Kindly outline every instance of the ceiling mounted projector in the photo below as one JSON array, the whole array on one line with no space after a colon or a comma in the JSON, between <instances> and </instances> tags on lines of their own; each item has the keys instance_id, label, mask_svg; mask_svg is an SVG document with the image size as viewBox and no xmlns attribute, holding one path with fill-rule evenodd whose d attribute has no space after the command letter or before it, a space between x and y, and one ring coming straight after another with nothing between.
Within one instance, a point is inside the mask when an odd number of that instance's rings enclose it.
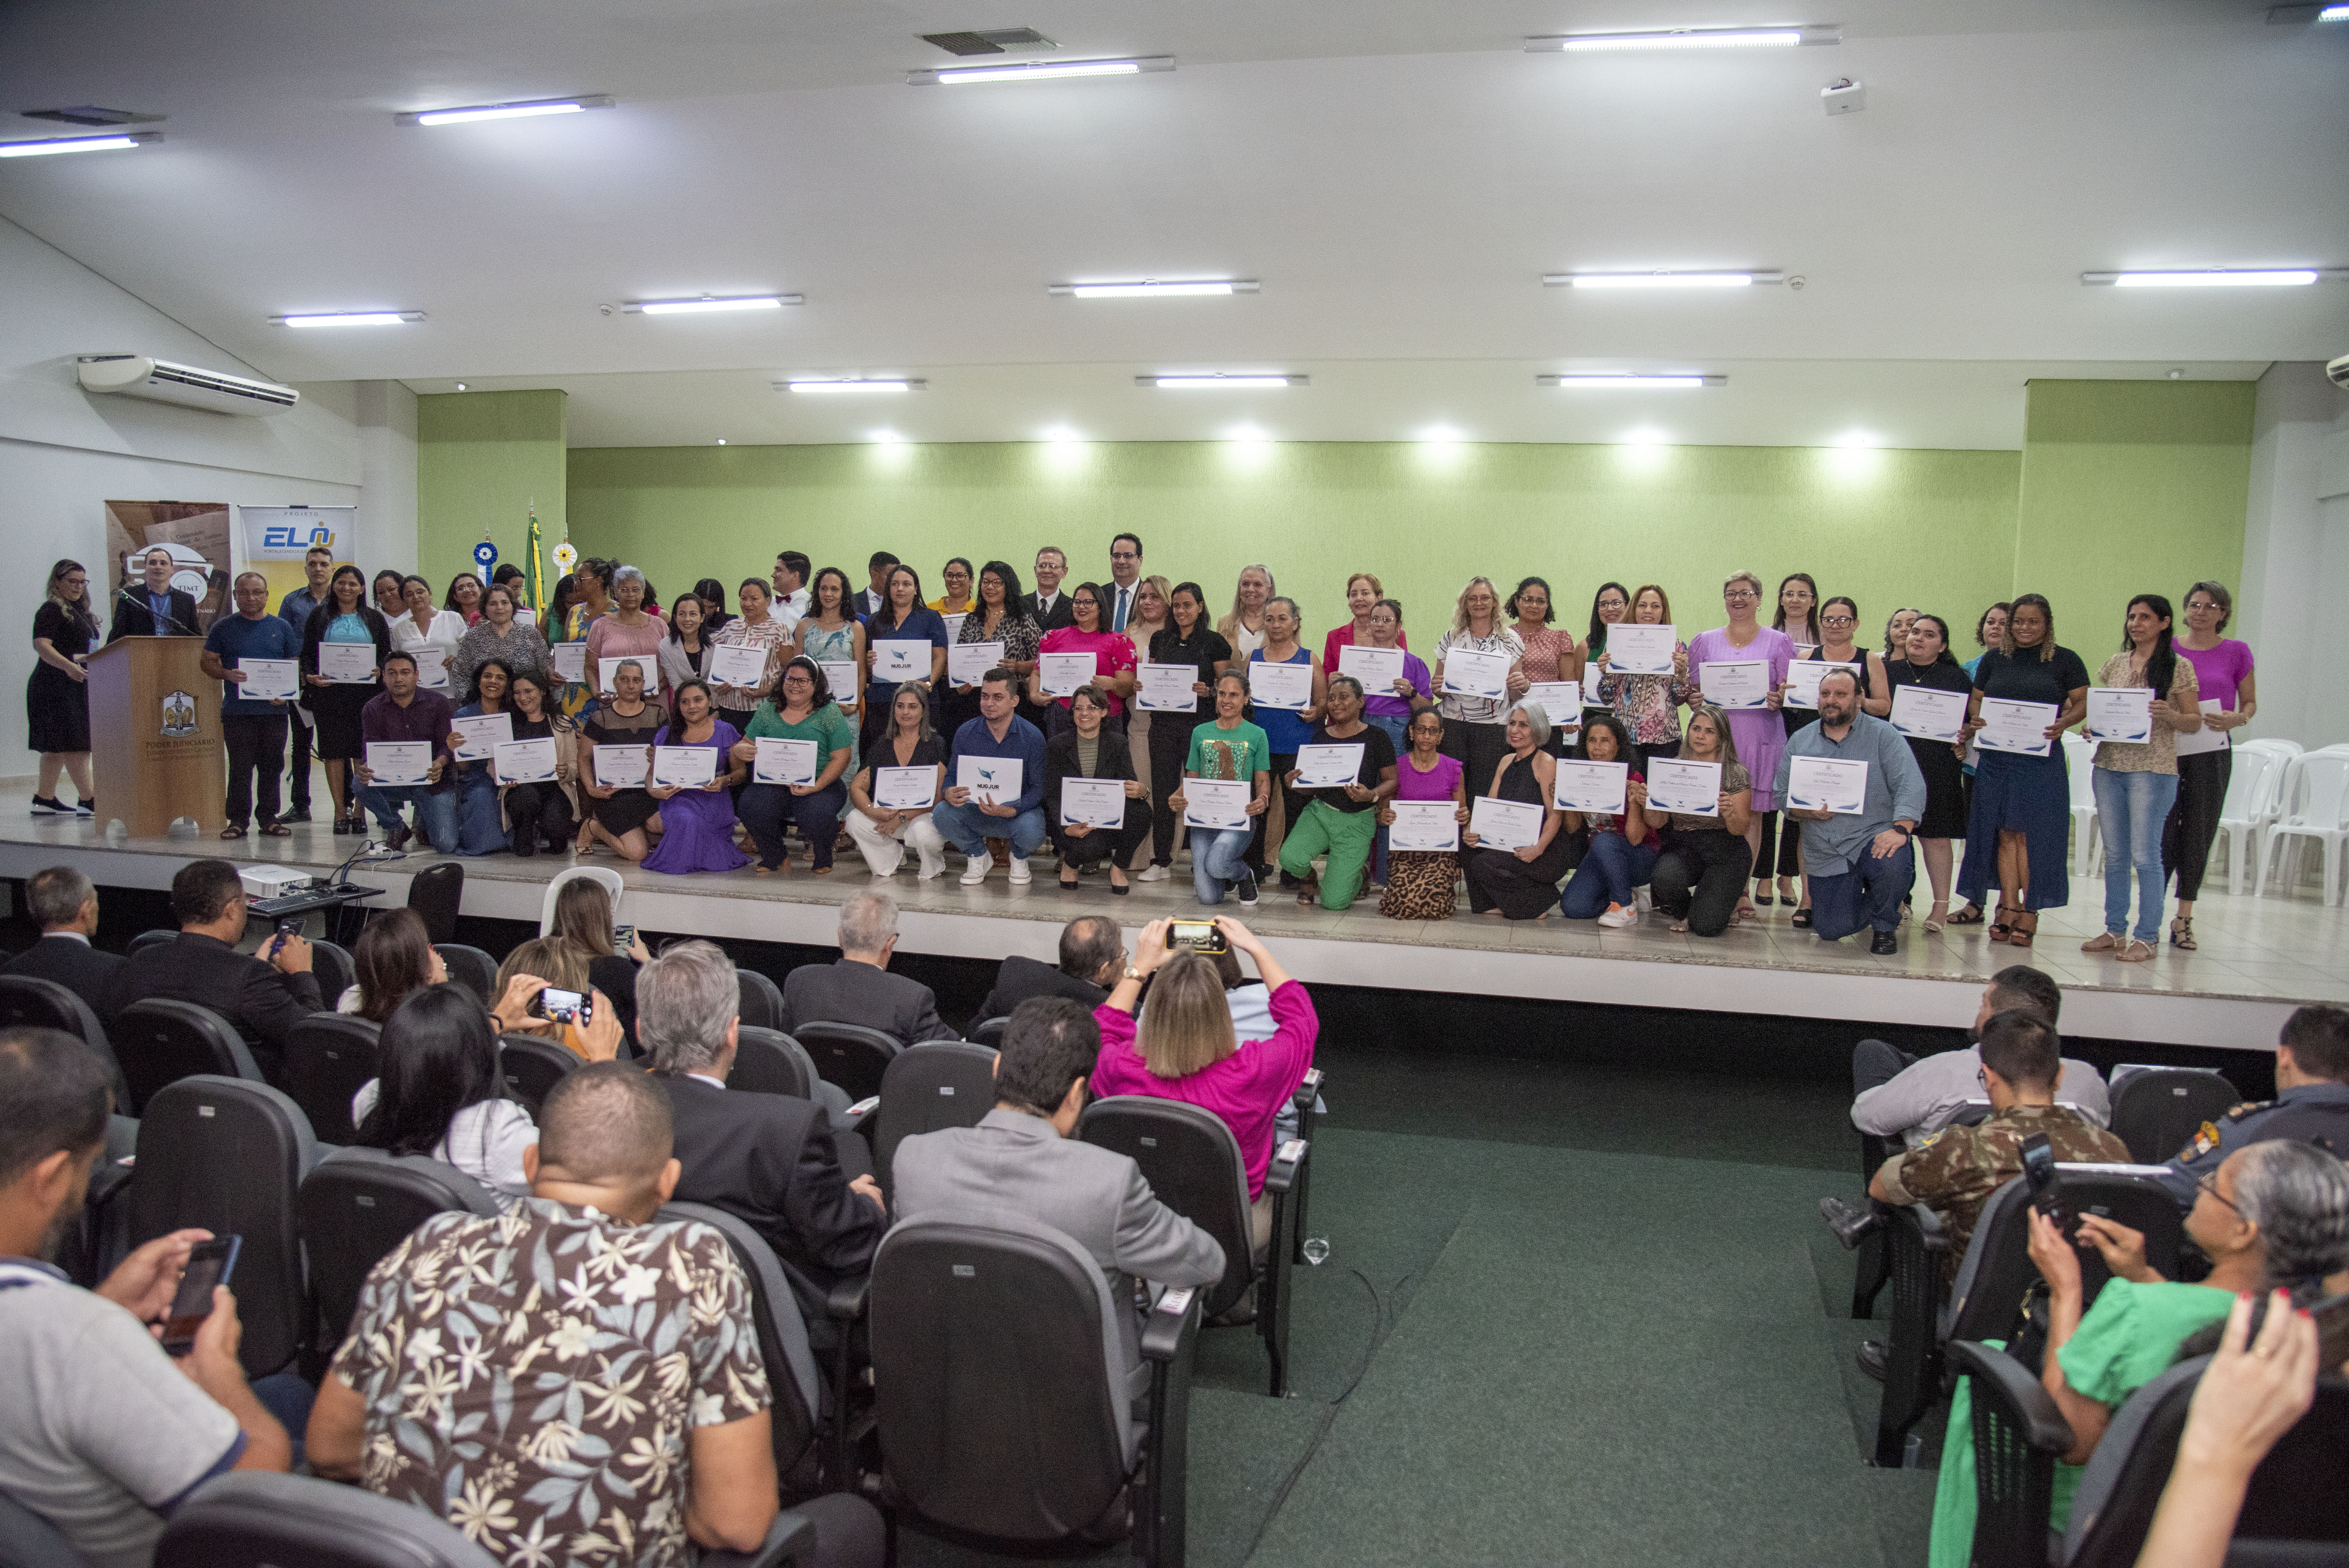
<instances>
[{"instance_id":1,"label":"ceiling mounted projector","mask_svg":"<svg viewBox=\"0 0 2349 1568\"><path fill-rule=\"evenodd\" d=\"M151 357L128 354L95 354L78 356L78 382L86 392L122 395L233 415L262 416L277 414L296 406L301 395L294 388Z\"/></svg>"}]
</instances>

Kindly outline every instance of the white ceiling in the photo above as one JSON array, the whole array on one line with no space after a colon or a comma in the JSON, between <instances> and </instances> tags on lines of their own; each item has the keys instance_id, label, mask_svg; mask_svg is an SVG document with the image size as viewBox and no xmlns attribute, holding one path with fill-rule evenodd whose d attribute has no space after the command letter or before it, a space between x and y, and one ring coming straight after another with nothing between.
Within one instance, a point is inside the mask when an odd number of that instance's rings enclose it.
<instances>
[{"instance_id":1,"label":"white ceiling","mask_svg":"<svg viewBox=\"0 0 2349 1568\"><path fill-rule=\"evenodd\" d=\"M2263 364L2349 350L2349 282L2277 291L2120 291L2079 285L2080 272L2134 266L2349 265L2349 26L2270 27L2261 0L1851 0L1831 15L1785 11L1781 0L1297 0L1277 7L1229 0L511 0L492 8L439 0L18 0L0 16L0 111L91 102L168 115L164 142L131 152L0 162L0 212L273 377L568 387L580 445L853 438L885 424L921 439L1026 438L1056 423L1101 438L1194 438L1247 422L1296 438L1383 438L1447 423L1473 439L1609 439L1644 425L1677 439L1810 443L1863 430L1897 445L2015 446L2030 375L2256 375ZM947 62L919 32L1034 25L1075 56L1172 52L1177 71L1127 79L942 88L903 86L906 67ZM1532 33L1756 21L1841 23L1840 46L1704 55L1535 56L1517 47ZM1726 267L1782 268L1806 285L1658 297L1543 289L1545 271ZM1537 370L1645 367L1728 373L1727 388L1634 400L1536 390ZM613 93L616 110L432 130L395 127L395 111L573 92ZM1262 293L1226 300L1077 302L1046 294L1055 281L1185 274L1261 278ZM769 390L777 373L921 374L931 391L845 407ZM1140 391L1136 372L1247 367L1310 374L1311 387L1263 397ZM601 315L614 301L771 290L804 293L805 306L752 316ZM366 307L424 310L419 325L297 334L265 323L277 313ZM1868 83L1866 112L1827 119L1816 89L1836 75ZM62 130L10 117L0 139Z\"/></svg>"}]
</instances>

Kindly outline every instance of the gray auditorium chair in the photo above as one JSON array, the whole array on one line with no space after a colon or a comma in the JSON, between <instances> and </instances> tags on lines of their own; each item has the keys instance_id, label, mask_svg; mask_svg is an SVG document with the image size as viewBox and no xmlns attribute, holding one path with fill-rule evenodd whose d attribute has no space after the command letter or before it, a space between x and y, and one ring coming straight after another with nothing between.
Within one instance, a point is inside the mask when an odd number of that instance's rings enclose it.
<instances>
[{"instance_id":1,"label":"gray auditorium chair","mask_svg":"<svg viewBox=\"0 0 2349 1568\"><path fill-rule=\"evenodd\" d=\"M131 1103L111 1041L95 1014L77 993L56 982L27 975L0 975L0 1027L50 1027L77 1037L100 1054L109 1067L118 1109L127 1113Z\"/></svg>"},{"instance_id":2,"label":"gray auditorium chair","mask_svg":"<svg viewBox=\"0 0 2349 1568\"><path fill-rule=\"evenodd\" d=\"M140 1116L156 1093L172 1082L195 1075L212 1075L260 1081L264 1078L247 1046L233 1026L200 1005L160 997L130 1003L117 1016L112 1036L130 1097L129 1109Z\"/></svg>"},{"instance_id":3,"label":"gray auditorium chair","mask_svg":"<svg viewBox=\"0 0 2349 1568\"><path fill-rule=\"evenodd\" d=\"M378 1150L354 1147L337 1150L314 1166L301 1181L296 1199L297 1222L315 1305L314 1369L322 1371L347 1334L368 1272L428 1218L450 1211L493 1218L501 1212L495 1195L456 1167L419 1155L394 1156Z\"/></svg>"},{"instance_id":4,"label":"gray auditorium chair","mask_svg":"<svg viewBox=\"0 0 2349 1568\"><path fill-rule=\"evenodd\" d=\"M357 982L355 962L348 950L324 938L312 941L312 974L318 985L322 999L329 1009L334 1007L346 990Z\"/></svg>"},{"instance_id":5,"label":"gray auditorium chair","mask_svg":"<svg viewBox=\"0 0 2349 1568\"><path fill-rule=\"evenodd\" d=\"M293 1028L281 1068L285 1088L307 1117L315 1138L326 1145L347 1145L356 1135L351 1102L360 1088L377 1075L377 1057L380 1026L367 1018L335 1013L316 1013Z\"/></svg>"},{"instance_id":6,"label":"gray auditorium chair","mask_svg":"<svg viewBox=\"0 0 2349 1568\"><path fill-rule=\"evenodd\" d=\"M930 1042L909 1047L890 1061L885 1070L878 1105L872 1124L874 1172L885 1194L894 1191L890 1172L895 1150L905 1138L944 1129L975 1127L994 1106L995 1050L963 1042Z\"/></svg>"},{"instance_id":7,"label":"gray auditorium chair","mask_svg":"<svg viewBox=\"0 0 2349 1568\"><path fill-rule=\"evenodd\" d=\"M971 1026L967 1037L971 1043L987 1047L991 1049L999 1049L1003 1034L1008 1025L1008 1014L983 1019Z\"/></svg>"},{"instance_id":8,"label":"gray auditorium chair","mask_svg":"<svg viewBox=\"0 0 2349 1568\"><path fill-rule=\"evenodd\" d=\"M783 1005L781 990L770 977L746 966L738 966L738 980L740 996L739 1009L741 1025L771 1030L780 1029Z\"/></svg>"},{"instance_id":9,"label":"gray auditorium chair","mask_svg":"<svg viewBox=\"0 0 2349 1568\"><path fill-rule=\"evenodd\" d=\"M411 877L405 906L416 912L425 923L429 941L435 944L455 942L464 882L464 866L457 861L444 861L419 872Z\"/></svg>"},{"instance_id":10,"label":"gray auditorium chair","mask_svg":"<svg viewBox=\"0 0 2349 1568\"><path fill-rule=\"evenodd\" d=\"M905 1048L896 1039L882 1031L864 1026L827 1021L803 1022L793 1035L814 1063L821 1078L845 1091L853 1102L879 1095L888 1063Z\"/></svg>"},{"instance_id":11,"label":"gray auditorium chair","mask_svg":"<svg viewBox=\"0 0 2349 1568\"><path fill-rule=\"evenodd\" d=\"M497 998L495 980L498 966L495 959L480 948L452 942L435 943L435 951L440 955L450 981L461 985L480 997L485 1006L493 1005Z\"/></svg>"},{"instance_id":12,"label":"gray auditorium chair","mask_svg":"<svg viewBox=\"0 0 2349 1568\"><path fill-rule=\"evenodd\" d=\"M535 1119L545 1097L558 1080L582 1065L581 1059L564 1045L533 1034L509 1032L500 1035L500 1064L508 1084Z\"/></svg>"},{"instance_id":13,"label":"gray auditorium chair","mask_svg":"<svg viewBox=\"0 0 2349 1568\"><path fill-rule=\"evenodd\" d=\"M46 1518L0 1492L0 1568L91 1568L88 1561Z\"/></svg>"},{"instance_id":14,"label":"gray auditorium chair","mask_svg":"<svg viewBox=\"0 0 2349 1568\"><path fill-rule=\"evenodd\" d=\"M797 1298L781 1263L767 1242L743 1220L724 1211L695 1202L665 1203L655 1218L663 1222L697 1222L709 1225L724 1237L750 1284L750 1306L774 1398L771 1427L775 1469L785 1494L812 1492L821 1484L845 1488L851 1480L836 1472L819 1475L819 1445L827 1408L836 1412L840 1390L824 1388Z\"/></svg>"},{"instance_id":15,"label":"gray auditorium chair","mask_svg":"<svg viewBox=\"0 0 2349 1568\"><path fill-rule=\"evenodd\" d=\"M181 934L177 929L163 929L140 933L133 938L126 951L126 956L134 956L150 946L176 941Z\"/></svg>"},{"instance_id":16,"label":"gray auditorium chair","mask_svg":"<svg viewBox=\"0 0 2349 1568\"><path fill-rule=\"evenodd\" d=\"M790 1036L771 1028L744 1024L738 1028L738 1049L727 1083L729 1088L784 1095L803 1099L815 1098L818 1075L805 1050Z\"/></svg>"},{"instance_id":17,"label":"gray auditorium chair","mask_svg":"<svg viewBox=\"0 0 2349 1568\"><path fill-rule=\"evenodd\" d=\"M2133 1160L2148 1163L2164 1162L2175 1156L2191 1141L2204 1123L2216 1121L2244 1099L2229 1079L2216 1070L2123 1064L2115 1068L2109 1082L2111 1115L2110 1130L2127 1146Z\"/></svg>"}]
</instances>

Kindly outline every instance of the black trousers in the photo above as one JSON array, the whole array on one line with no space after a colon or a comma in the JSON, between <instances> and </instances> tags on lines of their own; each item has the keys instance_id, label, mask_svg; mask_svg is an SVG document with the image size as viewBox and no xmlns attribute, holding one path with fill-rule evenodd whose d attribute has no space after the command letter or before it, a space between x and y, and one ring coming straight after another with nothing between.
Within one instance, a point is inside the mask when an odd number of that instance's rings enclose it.
<instances>
[{"instance_id":1,"label":"black trousers","mask_svg":"<svg viewBox=\"0 0 2349 1568\"><path fill-rule=\"evenodd\" d=\"M1651 875L1651 892L1655 905L1676 920L1685 920L1692 934L1708 937L1719 936L1730 924L1754 857L1744 838L1723 830L1672 832Z\"/></svg>"},{"instance_id":2,"label":"black trousers","mask_svg":"<svg viewBox=\"0 0 2349 1568\"><path fill-rule=\"evenodd\" d=\"M286 713L290 727L289 788L290 803L294 810L307 812L311 802L310 789L313 728L305 720L301 708L289 704Z\"/></svg>"},{"instance_id":3,"label":"black trousers","mask_svg":"<svg viewBox=\"0 0 2349 1568\"><path fill-rule=\"evenodd\" d=\"M1462 762L1466 793L1472 801L1475 797L1490 794L1495 771L1503 757L1508 754L1505 722L1474 722L1445 717L1442 720L1444 732L1440 751Z\"/></svg>"},{"instance_id":4,"label":"black trousers","mask_svg":"<svg viewBox=\"0 0 2349 1568\"><path fill-rule=\"evenodd\" d=\"M1152 829L1153 816L1150 801L1143 799L1128 799L1123 823L1114 830L1096 828L1081 838L1071 838L1056 822L1049 828L1050 841L1063 864L1083 869L1106 862L1118 866L1128 865L1133 851Z\"/></svg>"},{"instance_id":5,"label":"black trousers","mask_svg":"<svg viewBox=\"0 0 2349 1568\"><path fill-rule=\"evenodd\" d=\"M519 857L533 857L543 846L557 853L569 847L575 826L570 800L559 786L550 782L517 784L507 790L504 804L511 829L512 851Z\"/></svg>"},{"instance_id":6,"label":"black trousers","mask_svg":"<svg viewBox=\"0 0 2349 1568\"><path fill-rule=\"evenodd\" d=\"M223 716L222 723L228 760L226 821L231 827L245 827L254 822L257 778L258 826L274 825L280 810L280 778L285 759L288 720L283 713L264 716Z\"/></svg>"},{"instance_id":7,"label":"black trousers","mask_svg":"<svg viewBox=\"0 0 2349 1568\"><path fill-rule=\"evenodd\" d=\"M2179 782L2173 806L2163 828L2162 863L2177 878L2176 897L2188 902L2199 899L2224 801L2231 779L2231 748L2220 751L2177 758Z\"/></svg>"},{"instance_id":8,"label":"black trousers","mask_svg":"<svg viewBox=\"0 0 2349 1568\"><path fill-rule=\"evenodd\" d=\"M1168 802L1168 797L1181 789L1192 733L1201 720L1200 716L1157 712L1150 715L1152 721L1148 735L1153 782L1152 803L1153 863L1161 867L1172 865L1180 816Z\"/></svg>"},{"instance_id":9,"label":"black trousers","mask_svg":"<svg viewBox=\"0 0 2349 1568\"><path fill-rule=\"evenodd\" d=\"M1782 877L1792 877L1801 874L1801 863L1799 848L1801 820L1792 817L1775 810L1759 814L1762 825L1758 849L1754 863L1756 881L1768 877L1775 861L1775 875Z\"/></svg>"}]
</instances>

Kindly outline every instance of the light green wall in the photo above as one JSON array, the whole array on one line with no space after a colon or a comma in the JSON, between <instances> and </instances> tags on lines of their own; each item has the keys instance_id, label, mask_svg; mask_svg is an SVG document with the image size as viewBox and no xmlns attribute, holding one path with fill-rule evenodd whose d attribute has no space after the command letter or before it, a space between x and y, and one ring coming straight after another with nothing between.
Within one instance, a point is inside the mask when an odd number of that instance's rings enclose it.
<instances>
[{"instance_id":1,"label":"light green wall","mask_svg":"<svg viewBox=\"0 0 2349 1568\"><path fill-rule=\"evenodd\" d=\"M438 585L475 564L471 552L487 532L504 560L524 564L528 515L534 503L547 552L563 539L566 511L566 393L557 389L421 396L418 399L418 557L420 572ZM551 557L544 562L549 588L556 575Z\"/></svg>"},{"instance_id":2,"label":"light green wall","mask_svg":"<svg viewBox=\"0 0 2349 1568\"><path fill-rule=\"evenodd\" d=\"M2159 593L2181 607L2187 587L2196 580L2241 581L2256 384L2248 382L2033 380L2029 387L2018 511L2017 591L2044 593L2054 606L2059 639L2088 658L2092 668L2120 642L2127 602L2135 593Z\"/></svg>"}]
</instances>

